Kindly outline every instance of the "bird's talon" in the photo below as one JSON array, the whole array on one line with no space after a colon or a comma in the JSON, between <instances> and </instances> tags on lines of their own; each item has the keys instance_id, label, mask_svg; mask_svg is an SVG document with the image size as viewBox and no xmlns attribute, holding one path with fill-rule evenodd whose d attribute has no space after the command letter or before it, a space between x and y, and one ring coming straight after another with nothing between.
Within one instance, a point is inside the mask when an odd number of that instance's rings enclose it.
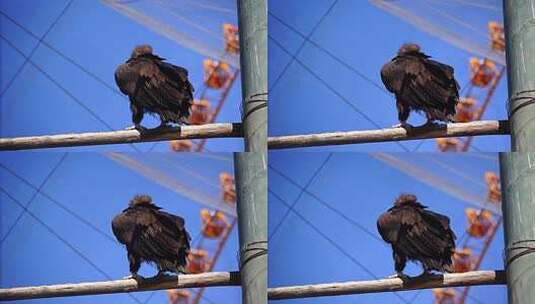
<instances>
[{"instance_id":1,"label":"bird's talon","mask_svg":"<svg viewBox=\"0 0 535 304\"><path fill-rule=\"evenodd\" d=\"M411 125L407 123L403 122L404 123L399 123L392 126L392 128L401 128L408 129L412 128L412 125Z\"/></svg>"},{"instance_id":2,"label":"bird's talon","mask_svg":"<svg viewBox=\"0 0 535 304\"><path fill-rule=\"evenodd\" d=\"M131 274L125 277L122 278L125 279L133 279L137 281L137 280L141 280L145 279L141 276L137 274Z\"/></svg>"},{"instance_id":3,"label":"bird's talon","mask_svg":"<svg viewBox=\"0 0 535 304\"><path fill-rule=\"evenodd\" d=\"M125 130L132 130L145 131L146 129L146 128L140 125L135 125L125 128Z\"/></svg>"},{"instance_id":4,"label":"bird's talon","mask_svg":"<svg viewBox=\"0 0 535 304\"><path fill-rule=\"evenodd\" d=\"M404 279L408 279L409 277L409 276L400 272L396 272L395 274L388 276L389 279L398 278L403 280Z\"/></svg>"}]
</instances>

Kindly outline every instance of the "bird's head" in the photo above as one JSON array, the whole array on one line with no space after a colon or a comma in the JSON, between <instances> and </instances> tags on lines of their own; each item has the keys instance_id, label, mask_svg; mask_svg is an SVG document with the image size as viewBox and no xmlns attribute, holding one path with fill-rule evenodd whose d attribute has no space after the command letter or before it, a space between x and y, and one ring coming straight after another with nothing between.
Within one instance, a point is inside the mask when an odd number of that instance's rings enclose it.
<instances>
[{"instance_id":1,"label":"bird's head","mask_svg":"<svg viewBox=\"0 0 535 304\"><path fill-rule=\"evenodd\" d=\"M153 50L151 46L147 44L143 44L145 45L139 45L134 48L131 55L131 58L136 58L140 56L148 54L152 54Z\"/></svg>"},{"instance_id":2,"label":"bird's head","mask_svg":"<svg viewBox=\"0 0 535 304\"><path fill-rule=\"evenodd\" d=\"M415 195L411 194L402 194L395 200L394 205L397 206L401 206L406 203L415 203L417 202L417 198Z\"/></svg>"},{"instance_id":3,"label":"bird's head","mask_svg":"<svg viewBox=\"0 0 535 304\"><path fill-rule=\"evenodd\" d=\"M418 44L410 43L406 43L402 45L398 51L398 55L401 55L419 53L420 51L420 47Z\"/></svg>"},{"instance_id":4,"label":"bird's head","mask_svg":"<svg viewBox=\"0 0 535 304\"><path fill-rule=\"evenodd\" d=\"M143 194L139 194L137 195L136 195L130 200L129 207L142 206L153 206L152 198L148 195Z\"/></svg>"}]
</instances>

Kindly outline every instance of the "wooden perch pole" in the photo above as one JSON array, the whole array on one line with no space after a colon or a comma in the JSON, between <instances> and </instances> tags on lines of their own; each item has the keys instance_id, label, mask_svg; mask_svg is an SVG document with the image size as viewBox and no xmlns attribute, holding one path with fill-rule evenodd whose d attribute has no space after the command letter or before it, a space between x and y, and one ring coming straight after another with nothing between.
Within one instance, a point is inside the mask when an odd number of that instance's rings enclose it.
<instances>
[{"instance_id":1,"label":"wooden perch pole","mask_svg":"<svg viewBox=\"0 0 535 304\"><path fill-rule=\"evenodd\" d=\"M400 141L435 138L467 136L500 135L509 134L508 121L476 121L465 123L452 123L445 125L436 125L428 127L418 127L407 129L399 127L375 130L350 131L300 135L295 135L271 137L268 138L268 149L275 149L298 148L305 147L334 145L356 144L377 142Z\"/></svg>"},{"instance_id":2,"label":"wooden perch pole","mask_svg":"<svg viewBox=\"0 0 535 304\"><path fill-rule=\"evenodd\" d=\"M0 138L0 150L14 150L80 146L133 143L162 141L184 139L242 137L242 131L241 124L237 123L218 123L212 124L185 126L154 129L149 129L141 131L135 130L124 130L105 132L79 133L25 137L9 138Z\"/></svg>"},{"instance_id":3,"label":"wooden perch pole","mask_svg":"<svg viewBox=\"0 0 535 304\"><path fill-rule=\"evenodd\" d=\"M439 275L432 275L416 277L403 280L399 278L385 279L366 281L356 281L309 285L282 287L272 288L268 289L268 300L275 300L327 296L347 295L367 293L390 292L420 289L440 288L462 286L487 285L496 285L505 284L505 272L501 270L497 271L477 271Z\"/></svg>"},{"instance_id":4,"label":"wooden perch pole","mask_svg":"<svg viewBox=\"0 0 535 304\"><path fill-rule=\"evenodd\" d=\"M30 299L58 297L105 294L135 292L183 288L209 287L222 286L240 286L240 277L238 272L209 272L198 274L188 274L176 276L168 276L156 279L151 278L138 281L131 279L126 279L110 281L64 284L43 286L10 288L4 289L0 289L0 301Z\"/></svg>"}]
</instances>

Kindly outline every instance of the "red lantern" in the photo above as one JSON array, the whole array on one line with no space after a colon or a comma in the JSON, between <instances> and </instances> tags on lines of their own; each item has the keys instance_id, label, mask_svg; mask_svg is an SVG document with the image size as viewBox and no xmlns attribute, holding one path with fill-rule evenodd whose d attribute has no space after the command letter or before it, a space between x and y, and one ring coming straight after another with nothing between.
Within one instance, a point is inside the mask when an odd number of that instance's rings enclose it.
<instances>
[{"instance_id":1,"label":"red lantern","mask_svg":"<svg viewBox=\"0 0 535 304\"><path fill-rule=\"evenodd\" d=\"M457 138L438 138L436 139L437 147L441 152L455 152L457 151L459 142Z\"/></svg>"},{"instance_id":2,"label":"red lantern","mask_svg":"<svg viewBox=\"0 0 535 304\"><path fill-rule=\"evenodd\" d=\"M191 113L189 117L189 123L193 125L199 125L206 124L211 118L211 106L209 101L205 99L201 99L203 100L194 100L194 101L191 107Z\"/></svg>"},{"instance_id":3,"label":"red lantern","mask_svg":"<svg viewBox=\"0 0 535 304\"><path fill-rule=\"evenodd\" d=\"M209 267L208 254L206 250L202 249L191 249L188 256L188 264L187 266L188 272L193 274L202 273L207 271Z\"/></svg>"},{"instance_id":4,"label":"red lantern","mask_svg":"<svg viewBox=\"0 0 535 304\"><path fill-rule=\"evenodd\" d=\"M236 26L226 23L224 24L223 25L223 31L225 43L225 51L228 53L234 54L238 54L239 52L239 38L238 29Z\"/></svg>"},{"instance_id":5,"label":"red lantern","mask_svg":"<svg viewBox=\"0 0 535 304\"><path fill-rule=\"evenodd\" d=\"M471 81L474 86L480 87L484 87L488 86L497 73L496 66L491 60L487 59L479 60L474 57L470 59L470 65Z\"/></svg>"},{"instance_id":6,"label":"red lantern","mask_svg":"<svg viewBox=\"0 0 535 304\"><path fill-rule=\"evenodd\" d=\"M493 172L486 172L485 175L485 181L487 185L488 189L488 193L487 198L489 202L496 203L496 204L501 202L501 191L500 180L497 174Z\"/></svg>"},{"instance_id":7,"label":"red lantern","mask_svg":"<svg viewBox=\"0 0 535 304\"><path fill-rule=\"evenodd\" d=\"M480 109L476 107L476 101L474 98L470 97L465 97L467 98L461 98L459 102L456 107L456 111L455 120L457 122L469 122L473 121L480 112Z\"/></svg>"},{"instance_id":8,"label":"red lantern","mask_svg":"<svg viewBox=\"0 0 535 304\"><path fill-rule=\"evenodd\" d=\"M488 23L489 32L491 43L491 48L496 51L500 52L504 52L505 50L505 39L503 26L496 22L493 21Z\"/></svg>"},{"instance_id":9,"label":"red lantern","mask_svg":"<svg viewBox=\"0 0 535 304\"><path fill-rule=\"evenodd\" d=\"M174 289L172 290L167 290L168 300L169 298L169 304L189 304L190 292L186 290Z\"/></svg>"},{"instance_id":10,"label":"red lantern","mask_svg":"<svg viewBox=\"0 0 535 304\"><path fill-rule=\"evenodd\" d=\"M230 204L234 204L236 201L236 192L234 178L229 173L225 173L225 172L220 174L220 184L222 188L223 196L223 201Z\"/></svg>"},{"instance_id":11,"label":"red lantern","mask_svg":"<svg viewBox=\"0 0 535 304\"><path fill-rule=\"evenodd\" d=\"M456 249L453 256L453 265L455 272L467 272L473 270L474 264L474 260L472 256L472 251L468 248L465 248L461 249Z\"/></svg>"},{"instance_id":12,"label":"red lantern","mask_svg":"<svg viewBox=\"0 0 535 304\"><path fill-rule=\"evenodd\" d=\"M221 61L217 61L208 59L203 60L204 74L204 81L207 86L211 88L218 89L222 88L226 84L230 77L230 69L229 65Z\"/></svg>"},{"instance_id":13,"label":"red lantern","mask_svg":"<svg viewBox=\"0 0 535 304\"><path fill-rule=\"evenodd\" d=\"M465 213L467 217L468 223L468 227L467 232L473 237L477 238L481 238L485 236L493 225L494 223L491 212L486 210L477 211L471 208L465 209Z\"/></svg>"},{"instance_id":14,"label":"red lantern","mask_svg":"<svg viewBox=\"0 0 535 304\"><path fill-rule=\"evenodd\" d=\"M455 304L455 300L456 292L454 289L450 288L446 289L433 289L433 293L435 298L434 304Z\"/></svg>"},{"instance_id":15,"label":"red lantern","mask_svg":"<svg viewBox=\"0 0 535 304\"><path fill-rule=\"evenodd\" d=\"M193 145L191 140L171 140L170 143L171 150L177 152L187 152L191 151Z\"/></svg>"},{"instance_id":16,"label":"red lantern","mask_svg":"<svg viewBox=\"0 0 535 304\"><path fill-rule=\"evenodd\" d=\"M201 214L202 228L202 232L205 237L210 238L219 238L223 233L228 226L225 215L221 211L217 211L213 213L206 209L202 209L200 213Z\"/></svg>"}]
</instances>

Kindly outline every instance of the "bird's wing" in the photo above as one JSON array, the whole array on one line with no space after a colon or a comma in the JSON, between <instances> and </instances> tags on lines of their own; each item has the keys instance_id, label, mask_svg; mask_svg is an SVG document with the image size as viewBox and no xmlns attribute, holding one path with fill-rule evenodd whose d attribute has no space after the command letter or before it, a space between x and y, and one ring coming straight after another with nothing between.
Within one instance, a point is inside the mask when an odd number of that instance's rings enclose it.
<instances>
[{"instance_id":1,"label":"bird's wing","mask_svg":"<svg viewBox=\"0 0 535 304\"><path fill-rule=\"evenodd\" d=\"M158 61L158 65L163 73L167 76L168 81L170 82L172 86L178 89L188 93L193 99L193 93L194 89L188 78L188 70L182 67L171 64L163 61Z\"/></svg>"},{"instance_id":2,"label":"bird's wing","mask_svg":"<svg viewBox=\"0 0 535 304\"><path fill-rule=\"evenodd\" d=\"M188 70L183 67L177 66L163 61L159 61L158 64L164 73L168 74L171 79L178 83L189 83L188 78L188 74L189 74Z\"/></svg>"},{"instance_id":3,"label":"bird's wing","mask_svg":"<svg viewBox=\"0 0 535 304\"><path fill-rule=\"evenodd\" d=\"M417 98L412 98L411 100L423 106L431 107L444 106L452 100L458 99L458 85L453 76L453 68L449 66L430 59L421 59L417 60L412 60L408 68L408 73L412 75L411 80L409 83L409 89L412 95Z\"/></svg>"},{"instance_id":4,"label":"bird's wing","mask_svg":"<svg viewBox=\"0 0 535 304\"><path fill-rule=\"evenodd\" d=\"M446 64L441 63L427 58L424 62L427 69L431 73L433 77L433 81L437 82L437 84L441 87L450 91L451 92L458 94L459 85L458 84L454 77L454 68Z\"/></svg>"},{"instance_id":5,"label":"bird's wing","mask_svg":"<svg viewBox=\"0 0 535 304\"><path fill-rule=\"evenodd\" d=\"M182 260L182 264L185 264L185 260L189 247L189 236L184 228L184 219L167 213L155 210L130 210L116 217L112 223L113 231L118 240L129 248L135 254L142 257L149 257L153 259L161 259L174 260L178 257Z\"/></svg>"},{"instance_id":6,"label":"bird's wing","mask_svg":"<svg viewBox=\"0 0 535 304\"><path fill-rule=\"evenodd\" d=\"M140 77L139 86L139 93L141 93L143 97L151 97L149 98L139 98L139 102L145 103L147 107L152 108L156 106L165 108L169 107L166 101L170 99L167 95L171 92L166 84L166 75L160 71L159 67L153 60L142 58L135 63L137 69L138 69Z\"/></svg>"},{"instance_id":7,"label":"bird's wing","mask_svg":"<svg viewBox=\"0 0 535 304\"><path fill-rule=\"evenodd\" d=\"M115 217L112 221L112 230L115 236L120 243L125 244L131 244L133 241L137 223L134 217L128 215L127 210Z\"/></svg>"},{"instance_id":8,"label":"bird's wing","mask_svg":"<svg viewBox=\"0 0 535 304\"><path fill-rule=\"evenodd\" d=\"M424 62L428 70L437 78L441 80L446 85L448 85L454 82L454 71L453 67L450 66L431 59L428 59L424 61Z\"/></svg>"},{"instance_id":9,"label":"bird's wing","mask_svg":"<svg viewBox=\"0 0 535 304\"><path fill-rule=\"evenodd\" d=\"M418 208L426 208L415 202L414 206L395 207L391 208L380 216L377 222L378 229L382 237L386 242L395 243L399 241L407 231L410 231L412 227L419 229L422 223L422 219L418 211Z\"/></svg>"},{"instance_id":10,"label":"bird's wing","mask_svg":"<svg viewBox=\"0 0 535 304\"><path fill-rule=\"evenodd\" d=\"M182 217L161 211L157 213L161 221L169 231L169 233L173 234L178 242L178 246L183 247L188 250L191 248L189 242L191 238L189 234L185 228L185 221Z\"/></svg>"},{"instance_id":11,"label":"bird's wing","mask_svg":"<svg viewBox=\"0 0 535 304\"><path fill-rule=\"evenodd\" d=\"M423 215L424 219L435 227L441 235L448 239L447 241L454 247L454 241L456 238L454 231L450 227L450 220L447 216L428 210L424 210Z\"/></svg>"},{"instance_id":12,"label":"bird's wing","mask_svg":"<svg viewBox=\"0 0 535 304\"><path fill-rule=\"evenodd\" d=\"M397 56L391 61L383 66L381 70L381 77L383 82L388 90L396 95L396 97L400 97L406 102L411 102L419 103L426 102L428 98L425 91L420 87L423 82L428 81L425 77L425 67L421 61L413 57Z\"/></svg>"},{"instance_id":13,"label":"bird's wing","mask_svg":"<svg viewBox=\"0 0 535 304\"><path fill-rule=\"evenodd\" d=\"M445 252L449 251L454 244L453 240L449 237L451 230L449 227L449 219L443 215L437 216L439 214L420 208L416 208L412 206L408 206L399 209L403 233L401 233L397 244L398 248L404 252L409 256L419 256L423 258L429 258L438 259L444 256Z\"/></svg>"},{"instance_id":14,"label":"bird's wing","mask_svg":"<svg viewBox=\"0 0 535 304\"><path fill-rule=\"evenodd\" d=\"M403 61L404 72L405 72L402 90L404 98L407 102L415 104L419 106L432 107L434 98L431 96L434 94L429 91L428 86L431 81L430 73L426 69L422 59L414 58L405 58Z\"/></svg>"},{"instance_id":15,"label":"bird's wing","mask_svg":"<svg viewBox=\"0 0 535 304\"><path fill-rule=\"evenodd\" d=\"M377 221L377 228L380 234L384 241L392 244L398 241L399 233L401 225L400 218L394 214L389 210L380 216Z\"/></svg>"},{"instance_id":16,"label":"bird's wing","mask_svg":"<svg viewBox=\"0 0 535 304\"><path fill-rule=\"evenodd\" d=\"M119 77L115 79L123 80L120 85L118 80L119 87L126 87L130 97L134 97L137 104L155 112L166 111L188 115L188 110L193 96L191 84L187 80L187 74L182 73L176 77L176 75L171 75L168 70L161 66L162 61L155 58L147 58L141 57L126 63L127 67L122 68L118 67ZM186 83L181 79L186 79Z\"/></svg>"},{"instance_id":17,"label":"bird's wing","mask_svg":"<svg viewBox=\"0 0 535 304\"><path fill-rule=\"evenodd\" d=\"M402 65L398 64L400 63L397 57L391 61L385 64L381 69L380 73L382 81L385 86L387 90L393 93L397 93L401 91L405 74L405 72Z\"/></svg>"},{"instance_id":18,"label":"bird's wing","mask_svg":"<svg viewBox=\"0 0 535 304\"><path fill-rule=\"evenodd\" d=\"M118 66L116 70L114 75L116 83L122 93L129 96L133 96L136 91L136 85L139 78L139 75L136 69L128 62Z\"/></svg>"}]
</instances>

